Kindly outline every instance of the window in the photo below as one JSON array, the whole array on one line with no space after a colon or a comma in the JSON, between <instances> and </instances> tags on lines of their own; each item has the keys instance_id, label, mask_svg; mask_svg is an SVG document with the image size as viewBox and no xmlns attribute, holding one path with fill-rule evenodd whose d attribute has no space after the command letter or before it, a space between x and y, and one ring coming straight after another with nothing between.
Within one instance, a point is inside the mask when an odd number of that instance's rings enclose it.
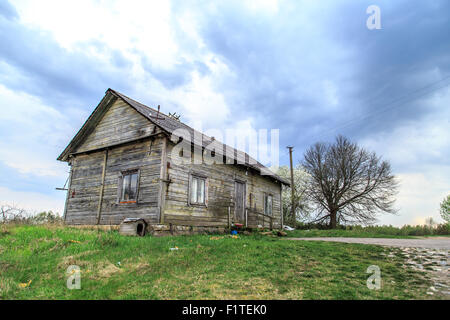
<instances>
[{"instance_id":1,"label":"window","mask_svg":"<svg viewBox=\"0 0 450 320\"><path fill-rule=\"evenodd\" d=\"M268 215L272 216L272 197L273 199L272 195L266 194L264 196L264 212L267 216Z\"/></svg>"},{"instance_id":2,"label":"window","mask_svg":"<svg viewBox=\"0 0 450 320\"><path fill-rule=\"evenodd\" d=\"M206 194L206 178L199 177L195 176L191 176L190 193L190 203L193 204L198 204L203 205L205 204Z\"/></svg>"},{"instance_id":3,"label":"window","mask_svg":"<svg viewBox=\"0 0 450 320\"><path fill-rule=\"evenodd\" d=\"M137 170L135 171L131 171L122 173L120 196L120 203L134 203L137 201L138 187L138 172Z\"/></svg>"}]
</instances>

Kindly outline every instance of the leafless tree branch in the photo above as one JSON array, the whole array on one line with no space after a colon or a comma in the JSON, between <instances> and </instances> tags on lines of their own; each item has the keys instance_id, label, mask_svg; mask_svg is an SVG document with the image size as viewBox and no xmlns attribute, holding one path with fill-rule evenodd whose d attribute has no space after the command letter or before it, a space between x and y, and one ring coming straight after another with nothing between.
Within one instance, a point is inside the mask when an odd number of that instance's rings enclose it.
<instances>
[{"instance_id":1,"label":"leafless tree branch","mask_svg":"<svg viewBox=\"0 0 450 320\"><path fill-rule=\"evenodd\" d=\"M382 161L375 153L366 150L342 136L338 136L333 144L317 143L307 150L302 164L311 177L308 183L307 196L316 206L320 222L325 218L329 218L329 224L331 228L335 228L338 222L371 224L376 221L376 215L381 212L392 213L396 212L393 206L397 192L398 184L391 170L390 164L386 161Z\"/></svg>"}]
</instances>

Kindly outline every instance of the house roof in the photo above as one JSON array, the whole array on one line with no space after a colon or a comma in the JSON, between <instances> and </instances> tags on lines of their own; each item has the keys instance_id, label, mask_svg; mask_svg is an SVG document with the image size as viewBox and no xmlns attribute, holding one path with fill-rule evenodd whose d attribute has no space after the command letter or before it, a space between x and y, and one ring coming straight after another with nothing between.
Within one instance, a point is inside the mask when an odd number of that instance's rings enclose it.
<instances>
[{"instance_id":1,"label":"house roof","mask_svg":"<svg viewBox=\"0 0 450 320\"><path fill-rule=\"evenodd\" d=\"M157 118L158 111L139 102L123 94L112 89L108 89L103 99L86 121L82 127L58 158L61 161L67 161L69 155L73 153L83 140L88 136L91 131L100 120L104 113L104 109L118 99L122 100L151 122L159 127L168 134L172 134L176 129L185 129L194 139L194 144L204 147L208 146L214 139L196 130L182 122L160 112ZM241 159L245 159L244 163L240 165L252 168L261 174L269 176L282 183L289 186L289 181L275 174L268 168L257 161L246 153L231 147L225 144L221 143L225 150L225 147L232 151L235 157L240 154ZM194 138L202 137L201 141Z\"/></svg>"}]
</instances>

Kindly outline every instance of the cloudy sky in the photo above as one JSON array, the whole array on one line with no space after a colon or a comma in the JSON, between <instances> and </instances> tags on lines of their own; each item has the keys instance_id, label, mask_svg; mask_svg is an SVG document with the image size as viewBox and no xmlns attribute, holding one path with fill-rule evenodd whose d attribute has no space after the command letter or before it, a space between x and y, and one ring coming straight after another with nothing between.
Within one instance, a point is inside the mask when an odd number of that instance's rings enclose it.
<instances>
[{"instance_id":1,"label":"cloudy sky","mask_svg":"<svg viewBox=\"0 0 450 320\"><path fill-rule=\"evenodd\" d=\"M288 164L286 145L294 145L294 158L299 161L307 147L316 141L332 141L339 132L389 160L401 184L397 205L399 216L381 215L380 224L422 223L427 216L439 220L439 203L450 191L450 6L449 0L417 1L343 1L286 1L282 0L226 1L69 1L0 1L0 202L14 203L33 210L51 209L62 213L65 193L54 189L64 185L69 167L55 160L98 103L108 88L113 88L150 106L161 105L163 111L180 113L183 121L192 124L201 121L203 128L229 128L280 129L280 164ZM381 30L368 30L366 7L377 4L381 11Z\"/></svg>"}]
</instances>

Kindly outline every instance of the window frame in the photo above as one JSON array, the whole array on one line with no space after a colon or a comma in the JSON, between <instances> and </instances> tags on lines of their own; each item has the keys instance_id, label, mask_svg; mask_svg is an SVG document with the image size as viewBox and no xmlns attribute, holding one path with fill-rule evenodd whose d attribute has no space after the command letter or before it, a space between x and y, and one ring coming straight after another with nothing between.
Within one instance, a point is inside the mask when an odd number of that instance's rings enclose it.
<instances>
[{"instance_id":1,"label":"window frame","mask_svg":"<svg viewBox=\"0 0 450 320\"><path fill-rule=\"evenodd\" d=\"M139 197L140 175L140 169L138 168L132 168L134 169L129 169L121 171L119 175L118 191L117 198L117 203L123 205L137 204L138 202ZM135 199L131 200L122 200L124 176L132 175L137 173L136 184L136 190Z\"/></svg>"},{"instance_id":2,"label":"window frame","mask_svg":"<svg viewBox=\"0 0 450 320\"><path fill-rule=\"evenodd\" d=\"M195 173L191 173L189 174L188 195L187 193L188 199L188 205L191 206L207 207L208 205L208 177L204 175ZM193 186L193 179L202 180L204 181L204 187L203 202L193 202L192 200L192 196L191 194ZM198 198L198 193L197 196Z\"/></svg>"},{"instance_id":3,"label":"window frame","mask_svg":"<svg viewBox=\"0 0 450 320\"><path fill-rule=\"evenodd\" d=\"M264 193L263 196L263 210L264 214L269 216L273 217L273 202L274 198L273 194L269 193ZM270 214L266 212L266 206L268 198L269 197L271 197L271 210Z\"/></svg>"}]
</instances>

